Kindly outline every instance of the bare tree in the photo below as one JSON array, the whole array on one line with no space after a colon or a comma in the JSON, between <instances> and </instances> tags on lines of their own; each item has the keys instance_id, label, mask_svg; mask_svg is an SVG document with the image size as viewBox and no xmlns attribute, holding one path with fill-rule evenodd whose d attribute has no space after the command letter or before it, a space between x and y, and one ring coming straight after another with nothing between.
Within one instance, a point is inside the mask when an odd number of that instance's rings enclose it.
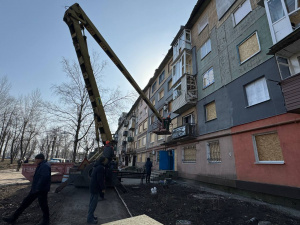
<instances>
[{"instance_id":1,"label":"bare tree","mask_svg":"<svg viewBox=\"0 0 300 225\"><path fill-rule=\"evenodd\" d=\"M24 97L20 97L19 104L19 116L21 133L20 138L20 159L23 159L29 149L30 143L38 134L39 130L41 126L40 123L42 108L42 102L40 92L39 90L35 90L37 91L33 91L30 95Z\"/></svg>"},{"instance_id":2,"label":"bare tree","mask_svg":"<svg viewBox=\"0 0 300 225\"><path fill-rule=\"evenodd\" d=\"M85 137L90 130L94 125L93 111L90 103L89 96L84 83L79 65L75 61L71 64L68 59L63 58L62 62L63 70L68 78L68 82L57 85L53 85L53 91L60 99L60 105L54 105L48 104L51 113L55 116L56 120L64 124L64 129L73 134L73 153L72 160L75 161L79 146L79 144ZM119 88L113 89L106 88L103 86L99 87L103 104L106 112L109 117L108 119L112 118L125 108L128 101L132 101L136 96L132 93L122 94ZM102 73L106 63L98 64L94 59L98 57L94 53L92 60L93 70L97 81L104 77ZM98 82L99 85L102 82ZM92 144L88 144L87 146Z\"/></svg>"}]
</instances>

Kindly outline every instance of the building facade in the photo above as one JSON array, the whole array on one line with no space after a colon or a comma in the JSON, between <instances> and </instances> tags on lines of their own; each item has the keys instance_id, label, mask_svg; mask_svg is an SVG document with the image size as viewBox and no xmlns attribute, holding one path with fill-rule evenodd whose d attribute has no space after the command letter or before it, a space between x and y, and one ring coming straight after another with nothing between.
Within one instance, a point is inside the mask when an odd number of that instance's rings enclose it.
<instances>
[{"instance_id":1,"label":"building facade","mask_svg":"<svg viewBox=\"0 0 300 225\"><path fill-rule=\"evenodd\" d=\"M139 149L141 159L151 156L155 169L177 171L180 177L216 184L299 199L300 187L300 167L296 159L300 157L300 40L299 1L271 0L230 0L226 1L210 0L198 0L185 26L181 26L171 45L169 52L148 83L148 97L163 118L170 115L172 119L171 134L158 138L153 132L156 120L150 110L141 120L140 124L148 123L147 128L142 130L138 139L145 137L145 145Z\"/></svg>"}]
</instances>

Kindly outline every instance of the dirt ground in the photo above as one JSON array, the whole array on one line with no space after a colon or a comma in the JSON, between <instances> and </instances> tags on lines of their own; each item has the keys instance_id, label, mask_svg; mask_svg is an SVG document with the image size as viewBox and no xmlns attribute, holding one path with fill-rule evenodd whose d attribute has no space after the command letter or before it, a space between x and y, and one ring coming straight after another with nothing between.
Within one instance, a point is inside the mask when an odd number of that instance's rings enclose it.
<instances>
[{"instance_id":1,"label":"dirt ground","mask_svg":"<svg viewBox=\"0 0 300 225\"><path fill-rule=\"evenodd\" d=\"M206 191L202 189L180 184L172 184L167 187L157 184L132 185L126 186L127 193L120 193L133 216L145 214L165 225L172 224L183 224L184 220L191 222L191 224L204 225L224 224L228 225L232 224L236 225L241 224L258 224L258 221L268 221L272 224L284 225L289 224L293 225L300 224L300 213L298 217L285 211L281 212L266 204L253 201L247 201L237 198ZM29 190L31 185L16 185L14 186L0 187L0 214L1 218L15 210ZM36 200L21 216L16 224L37 224L40 220L42 215ZM50 192L49 195L49 203L51 218L54 225L57 213L64 207L64 198L60 195ZM157 189L157 195L151 195L150 189L155 186ZM5 224L1 219L0 224ZM76 216L76 211L73 215Z\"/></svg>"}]
</instances>

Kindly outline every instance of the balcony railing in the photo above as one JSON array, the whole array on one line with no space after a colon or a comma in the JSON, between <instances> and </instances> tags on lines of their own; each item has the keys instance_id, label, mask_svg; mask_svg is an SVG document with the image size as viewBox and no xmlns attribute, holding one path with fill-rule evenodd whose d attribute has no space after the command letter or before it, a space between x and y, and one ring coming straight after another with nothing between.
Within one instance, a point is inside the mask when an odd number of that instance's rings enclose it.
<instances>
[{"instance_id":1,"label":"balcony railing","mask_svg":"<svg viewBox=\"0 0 300 225\"><path fill-rule=\"evenodd\" d=\"M190 123L173 129L172 134L172 139L185 138L195 138L197 134L196 133L196 124L192 123Z\"/></svg>"}]
</instances>

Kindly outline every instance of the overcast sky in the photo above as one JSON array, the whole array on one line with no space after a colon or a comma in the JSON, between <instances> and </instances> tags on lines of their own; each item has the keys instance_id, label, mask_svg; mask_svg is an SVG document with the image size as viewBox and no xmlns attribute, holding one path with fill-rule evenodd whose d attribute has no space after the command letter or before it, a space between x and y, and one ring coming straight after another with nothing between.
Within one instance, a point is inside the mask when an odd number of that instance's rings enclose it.
<instances>
[{"instance_id":1,"label":"overcast sky","mask_svg":"<svg viewBox=\"0 0 300 225\"><path fill-rule=\"evenodd\" d=\"M61 64L62 57L72 60L77 60L68 27L63 21L63 16L67 6L71 6L76 1L60 0L1 0L0 13L1 17L0 24L1 31L0 77L7 76L12 85L11 94L16 97L20 95L26 95L39 88L45 100L51 100L51 92L50 87L54 84L60 84L65 78ZM167 53L173 40L181 25L185 25L197 1L198 0L79 0L77 1L111 47L140 86L144 88ZM91 37L88 35L89 52L95 51L99 53L102 59L108 60L108 65L105 70L105 85L114 86L120 86L126 90L134 90L129 83Z\"/></svg>"}]
</instances>

